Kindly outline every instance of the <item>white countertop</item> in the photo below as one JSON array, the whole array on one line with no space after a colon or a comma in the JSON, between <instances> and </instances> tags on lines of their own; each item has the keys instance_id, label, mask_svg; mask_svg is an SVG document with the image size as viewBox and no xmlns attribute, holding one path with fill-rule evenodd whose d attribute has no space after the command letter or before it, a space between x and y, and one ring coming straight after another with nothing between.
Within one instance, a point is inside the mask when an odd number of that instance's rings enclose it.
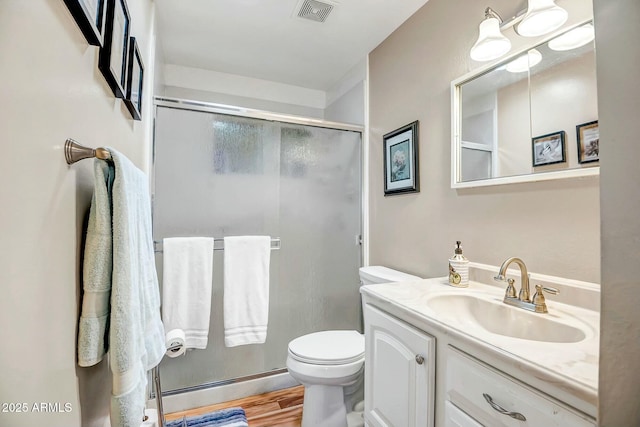
<instances>
[{"instance_id":1,"label":"white countertop","mask_svg":"<svg viewBox=\"0 0 640 427\"><path fill-rule=\"evenodd\" d=\"M535 314L541 316L549 316L557 319L562 318L563 322L579 322L586 335L584 340L574 343L559 343L536 341L514 338L491 333L480 327L454 319L443 317L432 311L424 302L427 296L432 296L436 293L479 293L502 300L505 289L471 281L468 288L456 288L449 286L446 277L408 282L368 285L360 288L366 300L371 298L401 310L407 320L417 326L424 325L469 343L483 352L491 355L503 364L515 367L533 379L538 380L592 405L587 412L594 416L597 404L598 367L599 359L599 312L552 301L551 297L547 297L548 314Z\"/></svg>"}]
</instances>

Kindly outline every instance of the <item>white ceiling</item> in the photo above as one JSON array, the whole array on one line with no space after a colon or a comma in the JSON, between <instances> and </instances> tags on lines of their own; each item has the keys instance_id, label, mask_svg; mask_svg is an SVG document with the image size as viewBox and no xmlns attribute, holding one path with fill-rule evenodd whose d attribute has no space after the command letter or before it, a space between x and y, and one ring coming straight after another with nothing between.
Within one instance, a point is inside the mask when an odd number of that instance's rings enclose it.
<instances>
[{"instance_id":1,"label":"white ceiling","mask_svg":"<svg viewBox=\"0 0 640 427\"><path fill-rule=\"evenodd\" d=\"M156 0L158 15L158 32L165 63L204 69L272 81L319 90L328 90L428 0L321 0L335 6L324 23L299 18L296 13L302 0Z\"/></svg>"}]
</instances>

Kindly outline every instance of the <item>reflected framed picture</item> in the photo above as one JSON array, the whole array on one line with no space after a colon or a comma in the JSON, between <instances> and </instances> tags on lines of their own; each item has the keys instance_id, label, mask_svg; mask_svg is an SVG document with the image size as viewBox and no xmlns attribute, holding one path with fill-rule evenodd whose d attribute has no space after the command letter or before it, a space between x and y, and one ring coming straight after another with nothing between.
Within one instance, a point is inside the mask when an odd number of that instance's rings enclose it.
<instances>
[{"instance_id":1,"label":"reflected framed picture","mask_svg":"<svg viewBox=\"0 0 640 427\"><path fill-rule=\"evenodd\" d=\"M565 132L563 131L552 133L532 138L532 159L533 167L548 165L566 162L565 147Z\"/></svg>"},{"instance_id":2,"label":"reflected framed picture","mask_svg":"<svg viewBox=\"0 0 640 427\"><path fill-rule=\"evenodd\" d=\"M144 68L141 55L135 37L131 37L129 44L127 83L126 95L124 101L134 120L141 120L142 103Z\"/></svg>"},{"instance_id":3,"label":"reflected framed picture","mask_svg":"<svg viewBox=\"0 0 640 427\"><path fill-rule=\"evenodd\" d=\"M419 192L418 149L418 120L404 126L383 136L384 160L384 191L385 195L401 194L415 192Z\"/></svg>"},{"instance_id":4,"label":"reflected framed picture","mask_svg":"<svg viewBox=\"0 0 640 427\"><path fill-rule=\"evenodd\" d=\"M578 151L578 162L581 164L595 162L599 161L599 135L598 120L576 126Z\"/></svg>"},{"instance_id":5,"label":"reflected framed picture","mask_svg":"<svg viewBox=\"0 0 640 427\"><path fill-rule=\"evenodd\" d=\"M126 2L125 0L105 0L107 4L106 11L106 18L103 45L100 50L98 66L106 81L117 98L124 98L126 87L126 77L129 35L130 17Z\"/></svg>"},{"instance_id":6,"label":"reflected framed picture","mask_svg":"<svg viewBox=\"0 0 640 427\"><path fill-rule=\"evenodd\" d=\"M105 17L105 10L106 0L64 0L64 1L86 39L89 44L97 46L102 46L103 40Z\"/></svg>"}]
</instances>

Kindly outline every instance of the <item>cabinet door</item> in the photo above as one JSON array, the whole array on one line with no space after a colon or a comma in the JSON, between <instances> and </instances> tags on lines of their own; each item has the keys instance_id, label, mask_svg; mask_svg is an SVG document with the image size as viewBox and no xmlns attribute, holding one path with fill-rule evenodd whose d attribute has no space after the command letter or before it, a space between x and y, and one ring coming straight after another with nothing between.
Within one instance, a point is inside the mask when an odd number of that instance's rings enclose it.
<instances>
[{"instance_id":1,"label":"cabinet door","mask_svg":"<svg viewBox=\"0 0 640 427\"><path fill-rule=\"evenodd\" d=\"M434 420L434 398L435 339L421 331L367 304L365 310L365 419L370 427L432 427Z\"/></svg>"},{"instance_id":2,"label":"cabinet door","mask_svg":"<svg viewBox=\"0 0 640 427\"><path fill-rule=\"evenodd\" d=\"M445 405L445 427L482 427L482 425L477 422L472 418L465 413L450 402L446 400Z\"/></svg>"}]
</instances>

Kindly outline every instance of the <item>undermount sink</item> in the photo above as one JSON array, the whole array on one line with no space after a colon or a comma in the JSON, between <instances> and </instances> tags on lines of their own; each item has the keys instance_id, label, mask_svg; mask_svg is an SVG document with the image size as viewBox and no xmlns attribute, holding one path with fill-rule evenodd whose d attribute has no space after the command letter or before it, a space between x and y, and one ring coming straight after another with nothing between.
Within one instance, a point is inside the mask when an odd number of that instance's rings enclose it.
<instances>
[{"instance_id":1,"label":"undermount sink","mask_svg":"<svg viewBox=\"0 0 640 427\"><path fill-rule=\"evenodd\" d=\"M479 327L490 333L513 338L537 341L559 343L574 343L586 339L586 334L580 328L554 319L557 315L535 313L507 305L501 299L478 295L464 294L451 294L430 295L425 304L445 323L456 324L462 327Z\"/></svg>"}]
</instances>

